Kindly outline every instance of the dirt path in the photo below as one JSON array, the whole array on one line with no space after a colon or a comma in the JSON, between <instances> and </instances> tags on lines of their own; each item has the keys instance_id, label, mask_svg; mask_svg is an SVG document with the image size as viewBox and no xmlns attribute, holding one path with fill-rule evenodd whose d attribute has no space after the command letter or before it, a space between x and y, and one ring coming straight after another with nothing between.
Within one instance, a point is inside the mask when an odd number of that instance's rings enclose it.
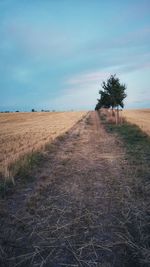
<instances>
[{"instance_id":1,"label":"dirt path","mask_svg":"<svg viewBox=\"0 0 150 267\"><path fill-rule=\"evenodd\" d=\"M123 169L125 164L124 157L124 153L120 146L119 141L113 136L108 134L103 127L96 112L90 112L87 117L80 122L68 133L53 144L51 151L45 152L46 156L46 160L42 168L40 168L36 174L37 184L32 192L17 200L21 204L15 209L9 204L16 199L7 200L9 209L2 220L1 229L1 245L0 256L1 266L45 266L49 267L70 266L83 266L106 267L113 266L117 267L124 266L133 266L131 262L127 262L126 251L126 247L121 235L117 233L120 227L121 213L121 201L122 197L119 185L124 183Z\"/></svg>"}]
</instances>

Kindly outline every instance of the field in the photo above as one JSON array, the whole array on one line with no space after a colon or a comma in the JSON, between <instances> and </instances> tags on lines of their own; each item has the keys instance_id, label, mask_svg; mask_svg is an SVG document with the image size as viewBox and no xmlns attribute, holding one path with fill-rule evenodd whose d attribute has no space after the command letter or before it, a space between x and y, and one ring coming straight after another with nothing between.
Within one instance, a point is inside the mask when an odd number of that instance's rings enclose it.
<instances>
[{"instance_id":1,"label":"field","mask_svg":"<svg viewBox=\"0 0 150 267\"><path fill-rule=\"evenodd\" d=\"M107 267L113 266L118 267L150 267L150 225L149 221L150 193L150 182L149 178L150 168L150 137L141 131L138 126L129 123L125 121L120 125L116 125L113 120L109 121L110 113L99 112L40 113L12 114L1 114L1 126L3 137L1 144L5 153L8 146L12 146L10 153L14 158L29 151L39 149L39 151L21 159L14 166L18 166L21 162L30 161L30 165L22 165L22 171L14 177L14 183L6 180L0 180L0 267L25 267L29 266L38 267L58 266L91 267L96 267L100 266ZM37 164L30 168L33 162L31 157L39 159ZM12 153L16 146L18 154ZM20 150L24 143L25 150ZM58 138L54 138L60 134L63 134ZM45 146L45 142L51 143Z\"/></svg>"},{"instance_id":2,"label":"field","mask_svg":"<svg viewBox=\"0 0 150 267\"><path fill-rule=\"evenodd\" d=\"M123 115L127 120L128 122L138 125L142 130L150 135L150 109L139 109L135 110L125 110L123 111Z\"/></svg>"},{"instance_id":3,"label":"field","mask_svg":"<svg viewBox=\"0 0 150 267\"><path fill-rule=\"evenodd\" d=\"M28 153L42 148L46 143L50 142L58 136L69 130L72 126L86 114L86 112L39 112L41 113L35 112L30 113L10 113L6 114L2 113L0 115L0 130L1 128L0 137L0 148L1 146L0 155L0 172L7 176L8 168L9 164L15 162L19 157Z\"/></svg>"}]
</instances>

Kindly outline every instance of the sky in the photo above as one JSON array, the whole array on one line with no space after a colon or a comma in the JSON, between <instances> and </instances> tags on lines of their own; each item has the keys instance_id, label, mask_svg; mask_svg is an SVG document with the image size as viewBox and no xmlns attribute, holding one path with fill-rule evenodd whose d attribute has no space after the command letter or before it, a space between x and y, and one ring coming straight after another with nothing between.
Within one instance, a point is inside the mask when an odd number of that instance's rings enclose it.
<instances>
[{"instance_id":1,"label":"sky","mask_svg":"<svg viewBox=\"0 0 150 267\"><path fill-rule=\"evenodd\" d=\"M150 0L128 0L124 1L116 0L19 0L0 0L0 110L23 111L28 111L33 108L37 110L45 109L54 110L90 110L94 108L99 97L98 93L101 88L102 81L106 81L111 74L116 74L119 78L121 83L125 83L127 87L127 97L125 101L125 108L150 108Z\"/></svg>"}]
</instances>

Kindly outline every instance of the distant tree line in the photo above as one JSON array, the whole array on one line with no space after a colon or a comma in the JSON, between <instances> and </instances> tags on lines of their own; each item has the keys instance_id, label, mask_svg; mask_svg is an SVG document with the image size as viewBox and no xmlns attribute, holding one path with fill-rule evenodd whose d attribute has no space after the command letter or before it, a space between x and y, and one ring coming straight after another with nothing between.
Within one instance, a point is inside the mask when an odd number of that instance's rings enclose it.
<instances>
[{"instance_id":1,"label":"distant tree line","mask_svg":"<svg viewBox=\"0 0 150 267\"><path fill-rule=\"evenodd\" d=\"M14 111L8 110L4 111L0 111L0 113L13 113L26 112L55 112L55 110L51 110L43 109L40 111L38 111L33 108L32 107L31 111L20 111L18 110Z\"/></svg>"}]
</instances>

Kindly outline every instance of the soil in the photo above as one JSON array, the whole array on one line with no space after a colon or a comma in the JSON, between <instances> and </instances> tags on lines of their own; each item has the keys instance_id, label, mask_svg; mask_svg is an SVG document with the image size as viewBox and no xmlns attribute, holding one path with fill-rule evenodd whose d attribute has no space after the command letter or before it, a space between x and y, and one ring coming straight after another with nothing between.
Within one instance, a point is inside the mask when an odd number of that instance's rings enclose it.
<instances>
[{"instance_id":1,"label":"soil","mask_svg":"<svg viewBox=\"0 0 150 267\"><path fill-rule=\"evenodd\" d=\"M126 164L123 147L121 143L116 136L107 133L96 112L90 112L67 133L55 141L45 153L45 160L33 175L35 180L22 189L16 189L15 193L2 203L3 209L2 215L0 220L1 224L0 233L0 266L4 267L21 266L50 266L54 267L65 266L81 266L105 267L136 266L126 248L126 243L123 237L125 234L121 223L122 209L122 192L120 189L125 185L124 172Z\"/></svg>"}]
</instances>

